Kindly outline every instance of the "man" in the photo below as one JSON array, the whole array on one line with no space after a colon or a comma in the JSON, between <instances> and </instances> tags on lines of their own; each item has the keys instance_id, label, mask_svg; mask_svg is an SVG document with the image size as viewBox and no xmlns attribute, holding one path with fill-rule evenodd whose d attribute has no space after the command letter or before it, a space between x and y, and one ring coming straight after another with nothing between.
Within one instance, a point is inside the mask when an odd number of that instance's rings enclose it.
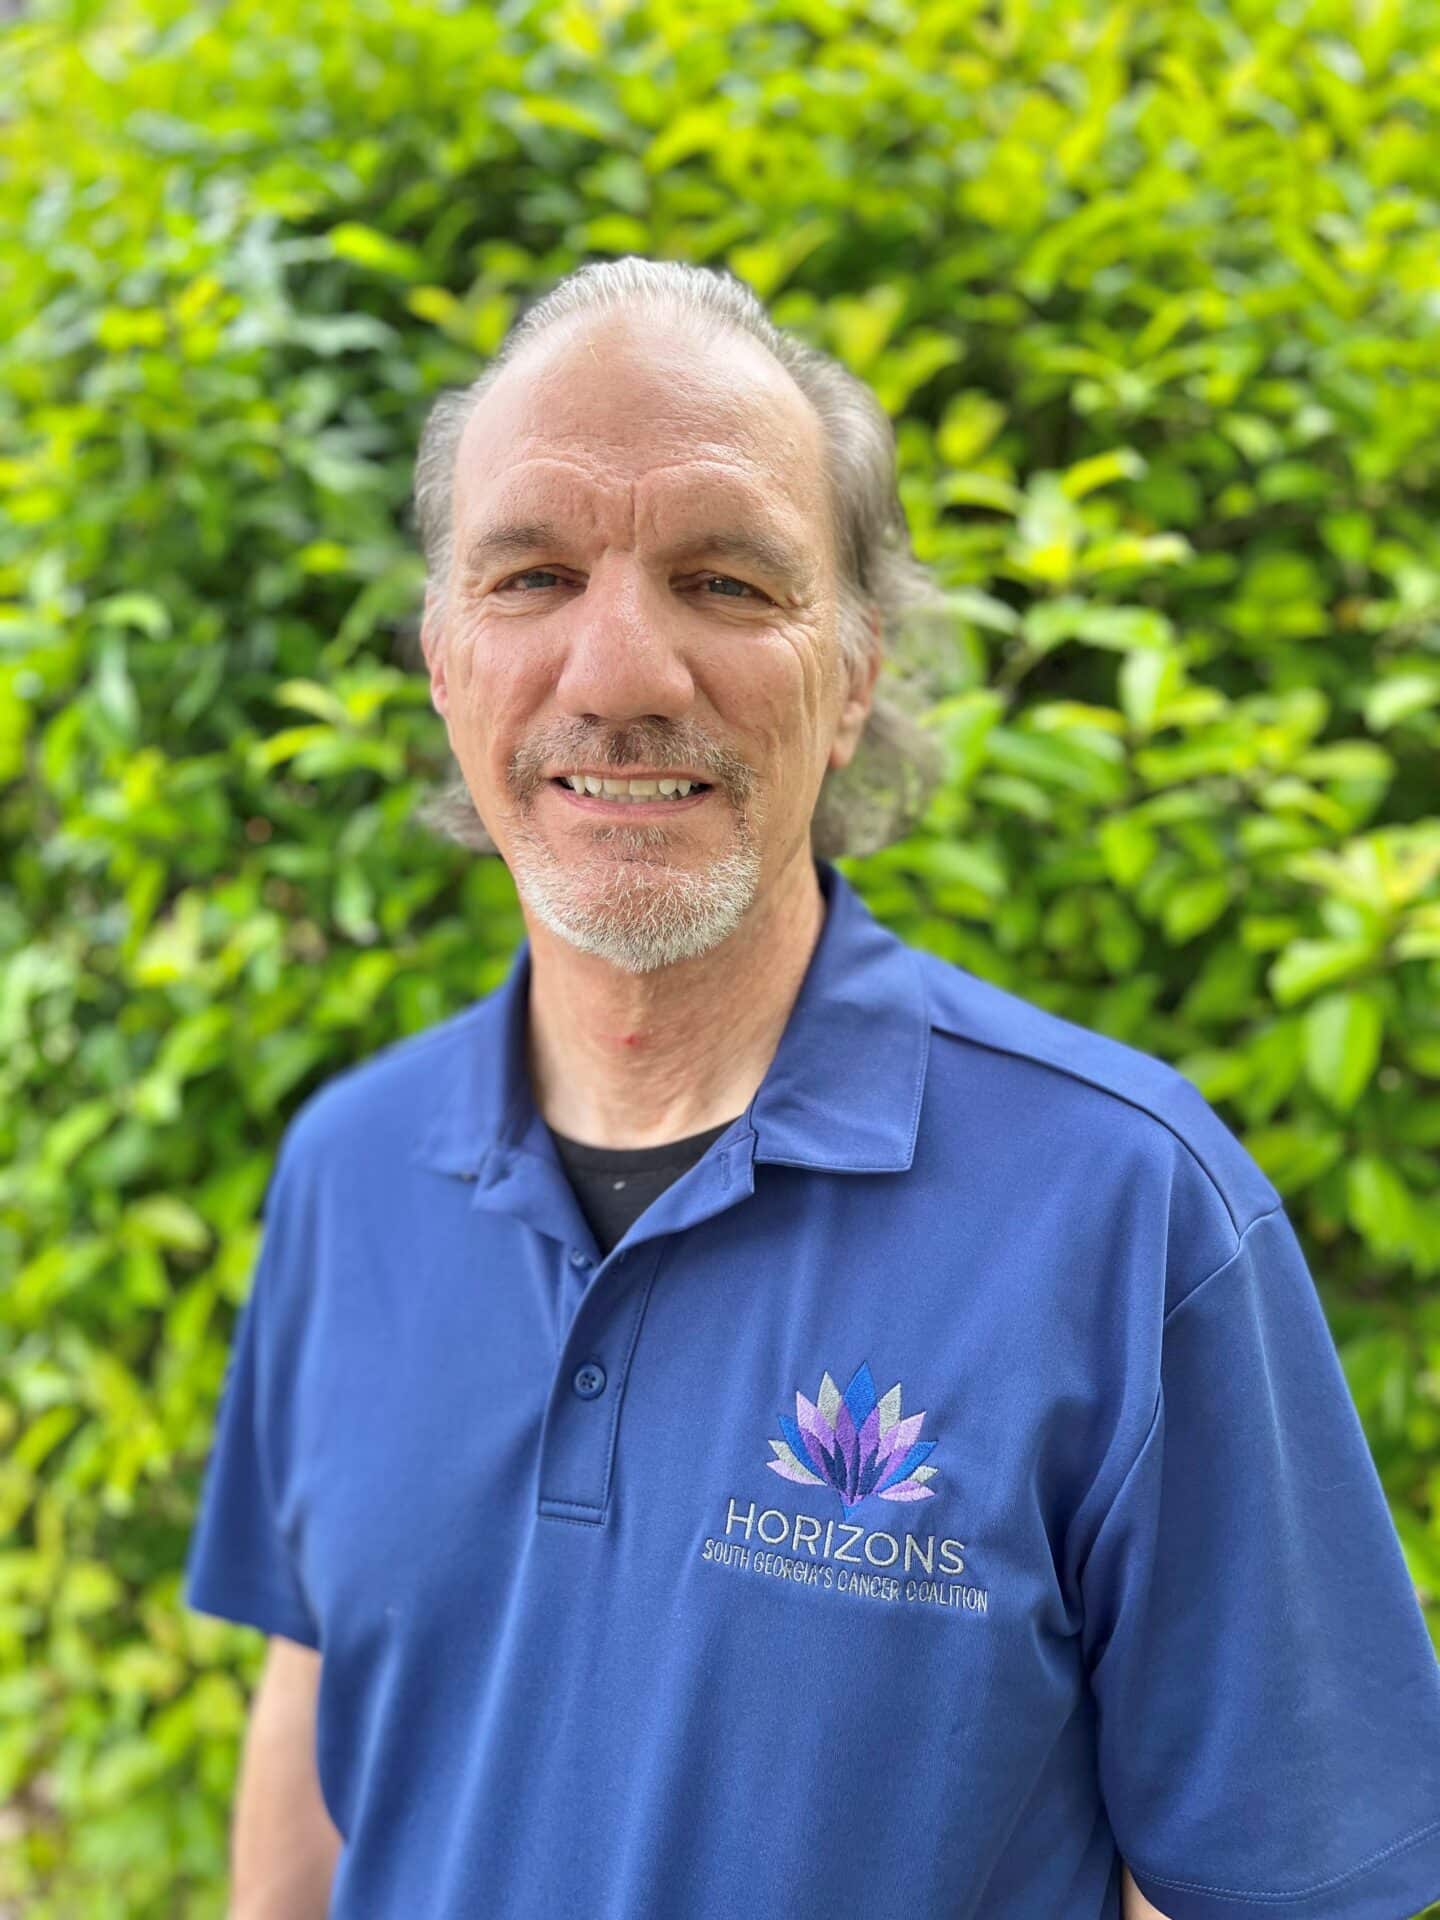
<instances>
[{"instance_id":1,"label":"man","mask_svg":"<svg viewBox=\"0 0 1440 1920\"><path fill-rule=\"evenodd\" d=\"M421 527L432 569L421 646L475 822L512 871L529 935L499 991L335 1079L303 1105L282 1142L189 1563L188 1602L275 1636L249 1736L237 1819L234 1920L553 1920L772 1920L803 1911L890 1920L1403 1919L1440 1894L1440 1673L1312 1281L1275 1188L1187 1080L1160 1062L907 947L879 926L811 837L827 797L867 750L881 649L915 585L902 549L889 425L869 394L833 363L775 332L749 291L727 277L635 259L580 271L525 316L477 392L439 401L416 468Z\"/></svg>"}]
</instances>

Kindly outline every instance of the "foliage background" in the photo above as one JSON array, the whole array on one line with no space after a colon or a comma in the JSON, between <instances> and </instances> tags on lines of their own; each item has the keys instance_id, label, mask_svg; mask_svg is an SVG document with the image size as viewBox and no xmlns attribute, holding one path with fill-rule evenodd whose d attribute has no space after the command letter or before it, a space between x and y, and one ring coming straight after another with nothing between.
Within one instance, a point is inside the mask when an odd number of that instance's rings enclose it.
<instances>
[{"instance_id":1,"label":"foliage background","mask_svg":"<svg viewBox=\"0 0 1440 1920\"><path fill-rule=\"evenodd\" d=\"M1282 1190L1307 1249L1437 1648L1440 1643L1440 380L1437 361L1440 12L1430 1L1088 4L1075 0L516 0L483 9L415 0L230 1L38 5L0 34L0 761L0 1443L0 1893L33 1920L222 1916L228 1808L260 1635L183 1611L180 1573L271 1154L288 1111L333 1071L489 990L522 931L505 868L425 836L411 813L450 762L413 653L421 578L407 507L410 461L429 397L474 375L524 298L582 260L635 252L731 266L790 324L871 380L897 424L913 538L953 591L934 695L950 771L923 831L845 870L903 937L1174 1062L1198 1083Z\"/></svg>"}]
</instances>

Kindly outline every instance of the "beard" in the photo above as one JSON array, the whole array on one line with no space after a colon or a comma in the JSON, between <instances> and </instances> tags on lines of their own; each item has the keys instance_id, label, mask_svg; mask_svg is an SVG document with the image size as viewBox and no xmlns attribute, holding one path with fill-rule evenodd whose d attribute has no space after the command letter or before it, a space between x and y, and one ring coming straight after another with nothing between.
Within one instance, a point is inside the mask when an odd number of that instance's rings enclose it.
<instances>
[{"instance_id":1,"label":"beard","mask_svg":"<svg viewBox=\"0 0 1440 1920\"><path fill-rule=\"evenodd\" d=\"M559 938L630 973L645 973L708 953L736 930L758 893L762 860L749 819L740 813L733 846L693 870L666 858L673 831L660 822L606 825L590 830L590 850L560 857L526 820L516 824L508 861L518 893L537 919Z\"/></svg>"},{"instance_id":2,"label":"beard","mask_svg":"<svg viewBox=\"0 0 1440 1920\"><path fill-rule=\"evenodd\" d=\"M570 945L637 975L709 953L737 929L758 893L762 875L760 832L767 809L751 768L730 750L699 737L686 738L641 722L596 748L584 728L523 749L510 764L511 786L518 804L508 812L509 846L504 855L521 900L541 924ZM733 828L729 846L695 865L669 857L678 835L682 847L688 827L658 820L578 826L558 851L534 825L534 800L543 782L547 755L586 766L690 764L700 767L712 787L711 805L728 808Z\"/></svg>"}]
</instances>

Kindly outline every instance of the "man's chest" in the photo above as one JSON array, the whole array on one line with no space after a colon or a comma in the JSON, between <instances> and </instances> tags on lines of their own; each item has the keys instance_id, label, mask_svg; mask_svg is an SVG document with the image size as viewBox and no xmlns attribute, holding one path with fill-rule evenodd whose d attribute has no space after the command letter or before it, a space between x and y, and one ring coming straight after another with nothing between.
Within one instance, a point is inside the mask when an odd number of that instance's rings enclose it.
<instances>
[{"instance_id":1,"label":"man's chest","mask_svg":"<svg viewBox=\"0 0 1440 1920\"><path fill-rule=\"evenodd\" d=\"M847 1644L861 1617L889 1623L894 1635L994 1636L999 1622L1063 1633L1075 1623L1062 1560L1064 1526L1091 1482L1111 1429L1107 1369L1119 1281L1102 1235L1057 1263L1020 1206L955 1211L943 1233L891 1202L896 1182L805 1178L778 1168L746 1201L684 1233L626 1242L594 1271L577 1265L564 1245L504 1217L487 1216L435 1266L399 1243L355 1245L318 1278L310 1314L288 1362L281 1502L314 1603L333 1634L441 1620L460 1589L477 1636L511 1605L527 1564L575 1549L575 1583L604 1582L607 1607L783 1612L800 1642Z\"/></svg>"}]
</instances>

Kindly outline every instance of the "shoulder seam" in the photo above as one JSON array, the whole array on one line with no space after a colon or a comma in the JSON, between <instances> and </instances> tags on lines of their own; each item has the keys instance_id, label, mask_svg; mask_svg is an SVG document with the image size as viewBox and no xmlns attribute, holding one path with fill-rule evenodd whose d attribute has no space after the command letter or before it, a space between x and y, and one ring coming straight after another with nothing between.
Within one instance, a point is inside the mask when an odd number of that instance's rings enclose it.
<instances>
[{"instance_id":1,"label":"shoulder seam","mask_svg":"<svg viewBox=\"0 0 1440 1920\"><path fill-rule=\"evenodd\" d=\"M1174 1137L1200 1169L1221 1203L1237 1237L1237 1250L1242 1231L1230 1199L1204 1159L1187 1138L1167 1119L1146 1103L1102 1082L1022 1048L1003 1046L939 1024L932 1019L932 1027L937 1031L964 1044L1020 1059L1088 1086L1145 1114ZM1198 1089L1167 1062L1159 1061L1169 1071L1174 1072L1182 1083L1198 1093ZM1226 1263L1234 1257L1233 1250Z\"/></svg>"},{"instance_id":2,"label":"shoulder seam","mask_svg":"<svg viewBox=\"0 0 1440 1920\"><path fill-rule=\"evenodd\" d=\"M1162 1318L1162 1329L1168 1326L1173 1317L1193 1299L1202 1289L1229 1269L1239 1256L1251 1231L1263 1221L1283 1213L1283 1201L1255 1215L1238 1235L1235 1248L1170 1307Z\"/></svg>"}]
</instances>

